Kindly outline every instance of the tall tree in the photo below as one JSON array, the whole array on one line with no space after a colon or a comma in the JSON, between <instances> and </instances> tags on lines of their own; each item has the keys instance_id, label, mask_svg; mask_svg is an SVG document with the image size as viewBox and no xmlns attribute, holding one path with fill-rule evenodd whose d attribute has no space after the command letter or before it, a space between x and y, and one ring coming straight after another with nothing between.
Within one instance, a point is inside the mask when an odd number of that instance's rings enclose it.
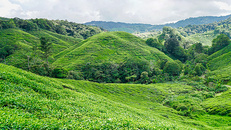
<instances>
[{"instance_id":1,"label":"tall tree","mask_svg":"<svg viewBox=\"0 0 231 130\"><path fill-rule=\"evenodd\" d=\"M213 39L212 43L212 47L208 50L210 55L211 54L212 54L217 51L225 47L231 43L231 41L228 36L224 34L221 34L216 37L218 38Z\"/></svg>"},{"instance_id":2,"label":"tall tree","mask_svg":"<svg viewBox=\"0 0 231 130\"><path fill-rule=\"evenodd\" d=\"M164 45L168 52L172 54L174 51L179 45L179 43L177 39L175 38L171 38L167 39Z\"/></svg>"},{"instance_id":3,"label":"tall tree","mask_svg":"<svg viewBox=\"0 0 231 130\"><path fill-rule=\"evenodd\" d=\"M41 37L40 39L41 45L40 43L40 48L43 53L42 55L45 60L46 60L47 66L49 62L48 63L48 58L52 53L51 48L52 50L52 44L53 43L49 42L49 39L45 37Z\"/></svg>"},{"instance_id":4,"label":"tall tree","mask_svg":"<svg viewBox=\"0 0 231 130\"><path fill-rule=\"evenodd\" d=\"M198 53L202 53L203 49L203 47L201 43L196 43L195 46L195 51Z\"/></svg>"}]
</instances>

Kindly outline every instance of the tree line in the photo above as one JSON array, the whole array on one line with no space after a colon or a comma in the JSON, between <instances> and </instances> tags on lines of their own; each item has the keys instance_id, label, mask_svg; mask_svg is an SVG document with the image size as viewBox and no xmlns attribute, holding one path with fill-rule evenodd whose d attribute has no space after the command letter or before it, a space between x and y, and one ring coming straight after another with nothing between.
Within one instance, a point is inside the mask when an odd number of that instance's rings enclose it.
<instances>
[{"instance_id":1,"label":"tree line","mask_svg":"<svg viewBox=\"0 0 231 130\"><path fill-rule=\"evenodd\" d=\"M19 28L25 31L37 31L41 29L51 31L60 34L70 36L77 38L85 39L101 32L103 31L105 31L101 28L79 24L73 22L69 22L66 20L56 20L38 19L39 18L33 19L25 20L18 18L12 18L14 19L0 20L0 29Z\"/></svg>"}]
</instances>

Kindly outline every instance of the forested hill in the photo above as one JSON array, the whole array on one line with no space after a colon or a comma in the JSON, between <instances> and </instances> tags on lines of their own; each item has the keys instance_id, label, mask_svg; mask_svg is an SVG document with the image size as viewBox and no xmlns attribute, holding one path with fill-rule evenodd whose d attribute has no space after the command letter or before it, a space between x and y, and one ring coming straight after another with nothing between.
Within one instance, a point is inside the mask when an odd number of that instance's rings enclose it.
<instances>
[{"instance_id":1,"label":"forested hill","mask_svg":"<svg viewBox=\"0 0 231 130\"><path fill-rule=\"evenodd\" d=\"M212 23L222 21L228 19L230 16L231 18L231 15L226 15L228 16L207 16L197 17L193 17L183 20L181 20L175 23L166 24L166 26L169 26L177 28L180 27L185 27L189 25L199 25Z\"/></svg>"},{"instance_id":2,"label":"forested hill","mask_svg":"<svg viewBox=\"0 0 231 130\"><path fill-rule=\"evenodd\" d=\"M13 19L4 18L0 17L0 29L19 28L26 32L31 31L45 30L60 34L74 37L76 38L85 39L89 37L99 33L102 32L102 29L97 27L89 26L72 22L68 22L67 20L57 20L39 19L38 18L34 19L25 20L18 18L11 18Z\"/></svg>"},{"instance_id":3,"label":"forested hill","mask_svg":"<svg viewBox=\"0 0 231 130\"><path fill-rule=\"evenodd\" d=\"M176 28L181 27L185 27L188 25L196 25L207 24L215 22L218 22L229 18L231 15L226 15L228 16L207 16L190 18L183 20L181 20L175 23L164 24L160 25L142 24L135 24L119 22L115 22L97 21L93 21L85 23L87 25L89 25L101 27L109 31L125 31L130 33L137 32L145 32L153 30L161 30L164 26L168 26Z\"/></svg>"}]
</instances>

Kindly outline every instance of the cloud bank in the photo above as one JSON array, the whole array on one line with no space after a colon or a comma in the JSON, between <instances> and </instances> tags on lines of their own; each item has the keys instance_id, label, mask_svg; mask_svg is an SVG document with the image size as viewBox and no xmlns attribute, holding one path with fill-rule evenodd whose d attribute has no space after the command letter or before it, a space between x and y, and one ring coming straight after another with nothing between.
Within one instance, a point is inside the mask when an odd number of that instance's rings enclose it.
<instances>
[{"instance_id":1,"label":"cloud bank","mask_svg":"<svg viewBox=\"0 0 231 130\"><path fill-rule=\"evenodd\" d=\"M61 19L81 23L92 21L111 21L133 23L163 24L164 23L176 21L184 19L191 17L204 16L215 16L231 14L231 1L229 0L169 0L104 0L42 0L1 0L0 11L0 17L17 17L27 19L34 18Z\"/></svg>"}]
</instances>

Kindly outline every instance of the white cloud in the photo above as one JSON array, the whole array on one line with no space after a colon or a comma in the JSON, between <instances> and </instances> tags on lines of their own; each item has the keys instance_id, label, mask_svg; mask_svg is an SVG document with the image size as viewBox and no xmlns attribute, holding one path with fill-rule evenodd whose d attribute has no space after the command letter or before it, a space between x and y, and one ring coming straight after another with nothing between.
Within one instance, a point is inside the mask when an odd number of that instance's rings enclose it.
<instances>
[{"instance_id":1,"label":"white cloud","mask_svg":"<svg viewBox=\"0 0 231 130\"><path fill-rule=\"evenodd\" d=\"M231 14L231 0L167 0L105 0L43 0L1 0L0 11L0 15L6 17L34 18L62 19L81 23L90 21L95 20L112 21L121 22L138 23L142 23L159 24L184 19L190 17L202 16L217 15Z\"/></svg>"},{"instance_id":2,"label":"white cloud","mask_svg":"<svg viewBox=\"0 0 231 130\"><path fill-rule=\"evenodd\" d=\"M229 11L231 11L231 5L227 3L219 1L214 1L215 4L219 6L218 7L222 10Z\"/></svg>"},{"instance_id":3,"label":"white cloud","mask_svg":"<svg viewBox=\"0 0 231 130\"><path fill-rule=\"evenodd\" d=\"M21 6L10 2L9 0L1 0L0 9L0 16L5 17L11 17L17 13L17 11L22 10Z\"/></svg>"}]
</instances>

